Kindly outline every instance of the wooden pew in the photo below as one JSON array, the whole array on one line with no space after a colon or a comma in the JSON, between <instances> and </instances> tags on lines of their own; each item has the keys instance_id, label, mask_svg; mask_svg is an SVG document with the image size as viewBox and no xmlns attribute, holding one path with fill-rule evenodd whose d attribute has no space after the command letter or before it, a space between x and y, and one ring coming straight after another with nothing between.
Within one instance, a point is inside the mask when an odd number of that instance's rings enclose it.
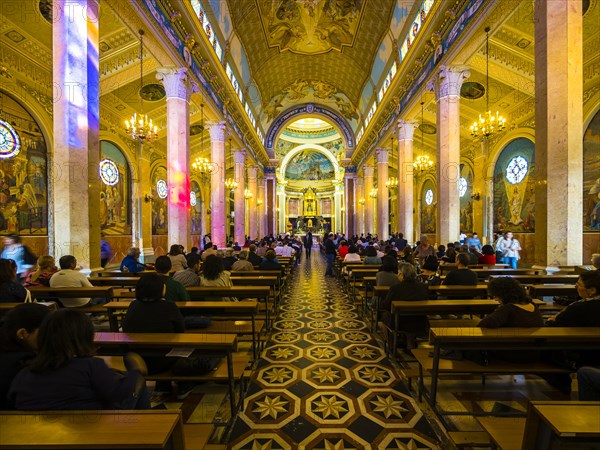
<instances>
[{"instance_id":1,"label":"wooden pew","mask_svg":"<svg viewBox=\"0 0 600 450\"><path fill-rule=\"evenodd\" d=\"M566 401L531 401L528 406L527 418L500 418L490 417L478 418L479 423L488 434L496 448L503 450L515 450L541 448L580 448L585 449L594 448L600 440L600 402Z\"/></svg>"},{"instance_id":2,"label":"wooden pew","mask_svg":"<svg viewBox=\"0 0 600 450\"><path fill-rule=\"evenodd\" d=\"M139 277L144 274L149 273L157 273L153 270L149 270L138 272L123 272L119 270L104 270L102 271L94 272L94 277Z\"/></svg>"},{"instance_id":3,"label":"wooden pew","mask_svg":"<svg viewBox=\"0 0 600 450\"><path fill-rule=\"evenodd\" d=\"M179 450L185 450L181 410L144 410L136 411L114 410L105 410L101 411L75 411L11 412L5 411L0 414L0 449L65 449L69 448L81 450L92 449L131 449L168 448Z\"/></svg>"},{"instance_id":4,"label":"wooden pew","mask_svg":"<svg viewBox=\"0 0 600 450\"><path fill-rule=\"evenodd\" d=\"M429 291L435 292L439 295L446 296L460 296L466 298L487 297L487 285L483 284L479 284L475 286L462 286L458 285L450 286L443 285L435 286L429 286ZM389 291L390 287L388 286L376 286L373 288L374 292L374 296L381 297L385 297Z\"/></svg>"},{"instance_id":5,"label":"wooden pew","mask_svg":"<svg viewBox=\"0 0 600 450\"><path fill-rule=\"evenodd\" d=\"M526 286L531 297L539 298L549 296L577 296L577 289L575 285L569 284L535 284L531 285Z\"/></svg>"},{"instance_id":6,"label":"wooden pew","mask_svg":"<svg viewBox=\"0 0 600 450\"><path fill-rule=\"evenodd\" d=\"M264 276L259 273L255 276L231 276L230 278L234 286L266 286L270 287L275 311L277 313L279 304L281 300L280 296L281 294L281 289L279 289L279 278L276 276Z\"/></svg>"},{"instance_id":7,"label":"wooden pew","mask_svg":"<svg viewBox=\"0 0 600 450\"><path fill-rule=\"evenodd\" d=\"M178 308L182 311L183 315L195 314L199 314L211 316L220 316L227 319L236 318L242 318L242 321L232 321L214 320L208 328L196 330L190 330L187 332L196 332L207 333L244 335L251 334L253 345L253 356L256 361L258 352L258 337L264 322L260 321L256 322L256 315L258 311L258 301L247 301L238 302L206 301L184 302L175 302ZM104 305L108 313L111 331L117 332L119 328L119 318L125 314L131 302L127 301L113 302ZM247 326L247 318L250 318L250 330Z\"/></svg>"},{"instance_id":8,"label":"wooden pew","mask_svg":"<svg viewBox=\"0 0 600 450\"><path fill-rule=\"evenodd\" d=\"M140 278L141 277L135 276L121 276L115 277L101 276L99 277L90 277L89 280L92 285L97 286L127 287L130 288L136 286Z\"/></svg>"},{"instance_id":9,"label":"wooden pew","mask_svg":"<svg viewBox=\"0 0 600 450\"><path fill-rule=\"evenodd\" d=\"M579 277L576 275L490 275L490 279L494 278L503 277L509 277L514 279L518 281L522 284L575 284Z\"/></svg>"},{"instance_id":10,"label":"wooden pew","mask_svg":"<svg viewBox=\"0 0 600 450\"><path fill-rule=\"evenodd\" d=\"M24 303L20 302L0 302L0 316L3 315L15 307ZM53 311L57 310L59 305L55 302L51 301L49 302L36 302L39 304L45 305Z\"/></svg>"},{"instance_id":11,"label":"wooden pew","mask_svg":"<svg viewBox=\"0 0 600 450\"><path fill-rule=\"evenodd\" d=\"M429 349L417 349L412 351L419 363L419 399L424 391L424 372L431 372L431 386L429 396L429 404L435 408L439 374L456 373L477 373L482 374L497 373L504 374L527 373L568 373L569 371L544 362L537 362L525 364L519 364L503 361L491 362L486 366L482 366L474 362L466 360L459 361L440 359L441 348L448 350L515 350L535 350L600 349L600 328L571 328L553 327L527 328L506 328L490 329L475 327L471 328L430 328L430 342L433 346L433 356L429 356Z\"/></svg>"},{"instance_id":12,"label":"wooden pew","mask_svg":"<svg viewBox=\"0 0 600 450\"><path fill-rule=\"evenodd\" d=\"M399 330L399 323L401 316L427 315L448 314L464 314L479 315L491 313L499 306L498 302L494 300L480 299L466 299L462 300L434 300L412 301L393 301L391 304L391 313L394 318L394 328L389 331L393 333L393 342L392 355L396 355L397 347L397 334L396 330Z\"/></svg>"},{"instance_id":13,"label":"wooden pew","mask_svg":"<svg viewBox=\"0 0 600 450\"><path fill-rule=\"evenodd\" d=\"M228 385L230 398L231 416L235 418L236 407L234 393L234 376L233 353L237 348L237 336L233 334L182 333L129 333L107 332L97 332L93 340L100 348L100 354L122 354L124 349L155 348L161 348L170 349L174 347L180 347L197 349L206 352L213 352L226 355ZM170 374L166 379L177 380L195 380L201 377L183 377ZM161 379L156 377L148 377L152 379Z\"/></svg>"},{"instance_id":14,"label":"wooden pew","mask_svg":"<svg viewBox=\"0 0 600 450\"><path fill-rule=\"evenodd\" d=\"M69 287L61 288L39 287L33 287L29 289L34 299L77 298L103 298L109 303L113 298L113 287L83 287L73 288ZM106 312L102 305L91 305L78 307L76 309L85 313L102 313Z\"/></svg>"}]
</instances>

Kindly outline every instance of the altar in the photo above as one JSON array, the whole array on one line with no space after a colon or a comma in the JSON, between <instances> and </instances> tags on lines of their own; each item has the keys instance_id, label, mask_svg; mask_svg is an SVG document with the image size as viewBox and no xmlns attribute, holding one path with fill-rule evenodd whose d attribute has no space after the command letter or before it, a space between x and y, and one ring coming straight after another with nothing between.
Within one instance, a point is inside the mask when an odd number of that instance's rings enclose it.
<instances>
[{"instance_id":1,"label":"altar","mask_svg":"<svg viewBox=\"0 0 600 450\"><path fill-rule=\"evenodd\" d=\"M329 218L325 218L321 216L299 216L297 219L295 232L300 233L307 233L310 231L313 235L317 234L322 234L331 230L331 221Z\"/></svg>"}]
</instances>

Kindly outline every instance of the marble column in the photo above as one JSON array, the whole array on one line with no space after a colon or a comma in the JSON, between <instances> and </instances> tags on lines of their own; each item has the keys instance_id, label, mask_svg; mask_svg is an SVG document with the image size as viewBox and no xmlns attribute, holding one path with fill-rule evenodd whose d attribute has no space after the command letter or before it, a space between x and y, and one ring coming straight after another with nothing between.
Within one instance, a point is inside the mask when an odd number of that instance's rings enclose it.
<instances>
[{"instance_id":1,"label":"marble column","mask_svg":"<svg viewBox=\"0 0 600 450\"><path fill-rule=\"evenodd\" d=\"M414 205L414 187L413 142L414 132L418 125L417 121L399 120L397 126L398 148L399 173L398 180L398 200L399 232L404 234L404 238L412 245L415 241L413 217Z\"/></svg>"},{"instance_id":2,"label":"marble column","mask_svg":"<svg viewBox=\"0 0 600 450\"><path fill-rule=\"evenodd\" d=\"M271 234L275 235L277 227L277 211L276 213L277 205L277 181L275 175L272 173L268 173L265 178L266 187L265 190L265 200L264 198L265 205L266 227L263 234L267 236Z\"/></svg>"},{"instance_id":3,"label":"marble column","mask_svg":"<svg viewBox=\"0 0 600 450\"><path fill-rule=\"evenodd\" d=\"M460 92L463 81L471 75L466 66L455 66L453 67L442 67L433 80L433 87L435 92L437 104L437 188L438 192L437 201L438 218L437 231L437 241L441 243L453 242L458 239L460 232L460 207L457 183L460 176Z\"/></svg>"},{"instance_id":4,"label":"marble column","mask_svg":"<svg viewBox=\"0 0 600 450\"><path fill-rule=\"evenodd\" d=\"M342 225L342 212L341 210L343 205L344 185L343 180L336 180L334 184L334 222L332 226L332 232L339 233L343 232Z\"/></svg>"},{"instance_id":5,"label":"marble column","mask_svg":"<svg viewBox=\"0 0 600 450\"><path fill-rule=\"evenodd\" d=\"M366 201L364 193L364 178L358 177L355 178L355 187L356 197L355 201L356 221L356 234L360 235L365 233L365 207Z\"/></svg>"},{"instance_id":6,"label":"marble column","mask_svg":"<svg viewBox=\"0 0 600 450\"><path fill-rule=\"evenodd\" d=\"M226 198L225 175L226 169L225 152L226 127L225 122L208 123L211 141L211 162L212 166L211 175L211 225L212 243L220 248L226 248Z\"/></svg>"},{"instance_id":7,"label":"marble column","mask_svg":"<svg viewBox=\"0 0 600 450\"><path fill-rule=\"evenodd\" d=\"M245 220L246 214L244 193L246 188L245 179L245 165L246 153L244 149L239 149L234 154L234 179L238 184L234 193L234 209L235 213L234 218L234 241L238 242L241 247L245 243Z\"/></svg>"},{"instance_id":8,"label":"marble column","mask_svg":"<svg viewBox=\"0 0 600 450\"><path fill-rule=\"evenodd\" d=\"M256 202L258 197L258 166L248 167L248 189L251 195L251 196L248 200L248 210L249 232L250 238L254 239L258 238L258 214Z\"/></svg>"},{"instance_id":9,"label":"marble column","mask_svg":"<svg viewBox=\"0 0 600 450\"><path fill-rule=\"evenodd\" d=\"M479 194L479 199L474 198L470 200L473 206L473 230L461 230L467 233L474 231L480 233L483 244L489 244L493 239L493 223L489 221L489 210L493 201L493 190L489 188L493 186L493 180L488 175L488 148L489 142L485 138L481 143L481 151L474 157L474 177L471 190L473 195ZM468 190L465 195L470 195Z\"/></svg>"},{"instance_id":10,"label":"marble column","mask_svg":"<svg viewBox=\"0 0 600 450\"><path fill-rule=\"evenodd\" d=\"M369 165L365 165L363 169L364 175L364 188L365 210L364 222L365 234L370 233L373 235L378 231L374 229L375 222L374 217L374 212L376 203L376 199L371 198L370 194L373 188L374 166Z\"/></svg>"},{"instance_id":11,"label":"marble column","mask_svg":"<svg viewBox=\"0 0 600 450\"><path fill-rule=\"evenodd\" d=\"M50 201L49 221L50 225L49 242L50 251L56 259L69 254L76 257L79 265L87 269L100 269L100 237L99 208L100 180L98 176L99 152L99 75L98 0L57 0L53 2L54 20L52 30L52 69L54 89L53 110L54 137L51 163L52 197Z\"/></svg>"},{"instance_id":12,"label":"marble column","mask_svg":"<svg viewBox=\"0 0 600 450\"><path fill-rule=\"evenodd\" d=\"M285 186L282 182L277 184L277 188L278 210L279 208L278 217L278 222L277 233L286 233L286 222L285 218L286 214L286 193Z\"/></svg>"},{"instance_id":13,"label":"marble column","mask_svg":"<svg viewBox=\"0 0 600 450\"><path fill-rule=\"evenodd\" d=\"M257 200L258 220L258 226L257 233L259 238L265 237L265 231L267 228L267 222L265 197L266 191L266 181L264 178L260 178L258 184L258 196Z\"/></svg>"},{"instance_id":14,"label":"marble column","mask_svg":"<svg viewBox=\"0 0 600 450\"><path fill-rule=\"evenodd\" d=\"M385 240L389 239L389 206L388 189L386 185L388 178L388 171L389 153L386 149L380 148L376 151L377 157L378 195L377 202L377 214L378 218L377 225L377 233L380 240Z\"/></svg>"},{"instance_id":15,"label":"marble column","mask_svg":"<svg viewBox=\"0 0 600 450\"><path fill-rule=\"evenodd\" d=\"M344 229L343 231L348 238L355 234L357 229L356 224L357 213L355 189L355 180L354 173L347 171L344 176Z\"/></svg>"},{"instance_id":16,"label":"marble column","mask_svg":"<svg viewBox=\"0 0 600 450\"><path fill-rule=\"evenodd\" d=\"M158 68L156 78L162 82L165 88L167 108L167 181L169 192L167 200L168 222L168 245L181 244L188 250L191 246L190 181L189 177L190 159L189 128L190 124L189 103L191 94L198 90L198 85L187 76L187 68Z\"/></svg>"},{"instance_id":17,"label":"marble column","mask_svg":"<svg viewBox=\"0 0 600 450\"><path fill-rule=\"evenodd\" d=\"M535 5L535 88L536 110L535 174L536 180L535 263L542 265L573 265L582 264L583 252L582 237L583 223L583 174L582 170L583 148L583 61L582 2L572 1L537 1Z\"/></svg>"},{"instance_id":18,"label":"marble column","mask_svg":"<svg viewBox=\"0 0 600 450\"><path fill-rule=\"evenodd\" d=\"M149 176L151 168L149 151L144 152L144 147L142 143L138 143L136 154L137 163L132 173L132 246L140 248L141 254L140 261L145 262L154 262L154 251L152 239L152 204L150 196L152 191L151 180Z\"/></svg>"}]
</instances>

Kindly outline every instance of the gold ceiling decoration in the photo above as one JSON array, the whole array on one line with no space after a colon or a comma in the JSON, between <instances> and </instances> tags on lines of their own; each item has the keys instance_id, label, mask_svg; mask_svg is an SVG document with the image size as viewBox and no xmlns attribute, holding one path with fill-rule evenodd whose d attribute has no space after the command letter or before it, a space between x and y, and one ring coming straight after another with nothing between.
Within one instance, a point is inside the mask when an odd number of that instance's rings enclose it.
<instances>
[{"instance_id":1,"label":"gold ceiling decoration","mask_svg":"<svg viewBox=\"0 0 600 450\"><path fill-rule=\"evenodd\" d=\"M259 7L264 33L269 46L276 47L281 51L288 50L297 53L311 55L325 53L333 49L340 51L342 47L352 45L356 36L365 2L360 0L338 2L317 0L285 0L278 2L269 1L259 1Z\"/></svg>"},{"instance_id":2,"label":"gold ceiling decoration","mask_svg":"<svg viewBox=\"0 0 600 450\"><path fill-rule=\"evenodd\" d=\"M274 2L270 0L227 1L235 34L239 37L247 55L253 82L260 93L266 127L282 111L296 104L308 101L326 104L348 119L358 117L356 109L363 89L371 74L372 67L382 40L389 27L396 1L377 2L377 7L368 7L366 0L343 1L315 0L285 0ZM262 32L257 32L257 24L261 24Z\"/></svg>"}]
</instances>

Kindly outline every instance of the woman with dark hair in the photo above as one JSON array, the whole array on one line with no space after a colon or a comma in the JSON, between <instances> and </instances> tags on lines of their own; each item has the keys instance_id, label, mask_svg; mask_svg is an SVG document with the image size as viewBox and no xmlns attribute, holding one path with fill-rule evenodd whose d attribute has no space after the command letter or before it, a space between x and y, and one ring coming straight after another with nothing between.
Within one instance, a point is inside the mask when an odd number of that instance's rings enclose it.
<instances>
[{"instance_id":1,"label":"woman with dark hair","mask_svg":"<svg viewBox=\"0 0 600 450\"><path fill-rule=\"evenodd\" d=\"M402 255L401 257L402 261L412 265L414 266L415 262L415 259L414 254L410 246L406 246L402 251Z\"/></svg>"},{"instance_id":2,"label":"woman with dark hair","mask_svg":"<svg viewBox=\"0 0 600 450\"><path fill-rule=\"evenodd\" d=\"M360 262L361 260L360 256L358 253L358 248L353 244L348 247L348 252L344 258L344 261L353 261Z\"/></svg>"},{"instance_id":3,"label":"woman with dark hair","mask_svg":"<svg viewBox=\"0 0 600 450\"><path fill-rule=\"evenodd\" d=\"M38 343L38 353L32 360L29 366L21 371L14 379L8 394L8 403L21 410L89 410L112 409L150 409L145 386L146 366L139 355L132 353L125 355L124 359L127 372L121 375L110 369L102 359L95 357L94 332L91 320L83 312L66 308L51 314L45 319L40 328Z\"/></svg>"},{"instance_id":4,"label":"woman with dark hair","mask_svg":"<svg viewBox=\"0 0 600 450\"><path fill-rule=\"evenodd\" d=\"M200 282L200 286L233 286L230 276L230 272L224 270L222 258L216 255L209 255L206 259L202 266L200 276L199 274ZM214 301L237 301L237 299L233 297L226 297L220 298L212 297L205 300Z\"/></svg>"},{"instance_id":5,"label":"woman with dark hair","mask_svg":"<svg viewBox=\"0 0 600 450\"><path fill-rule=\"evenodd\" d=\"M490 265L495 265L496 263L496 253L494 249L491 245L487 244L483 246L481 251L482 255L478 258L478 262L479 264Z\"/></svg>"},{"instance_id":6,"label":"woman with dark hair","mask_svg":"<svg viewBox=\"0 0 600 450\"><path fill-rule=\"evenodd\" d=\"M440 259L444 257L446 253L446 246L442 244L438 246L438 247L436 255L437 259Z\"/></svg>"},{"instance_id":7,"label":"woman with dark hair","mask_svg":"<svg viewBox=\"0 0 600 450\"><path fill-rule=\"evenodd\" d=\"M171 261L172 265L171 271L175 272L186 269L188 267L186 258L182 251L182 246L178 244L171 245L169 253L167 255Z\"/></svg>"},{"instance_id":8,"label":"woman with dark hair","mask_svg":"<svg viewBox=\"0 0 600 450\"><path fill-rule=\"evenodd\" d=\"M37 349L37 341L39 328L45 317L51 313L50 309L45 305L34 303L24 303L10 310L2 319L0 323L0 410L6 410L8 405L6 399L11 382L20 370L26 366L27 361L34 357Z\"/></svg>"},{"instance_id":9,"label":"woman with dark hair","mask_svg":"<svg viewBox=\"0 0 600 450\"><path fill-rule=\"evenodd\" d=\"M366 256L364 260L364 264L367 265L377 265L382 264L382 260L381 259L377 254L377 250L374 246L370 245L366 248Z\"/></svg>"},{"instance_id":10,"label":"woman with dark hair","mask_svg":"<svg viewBox=\"0 0 600 450\"><path fill-rule=\"evenodd\" d=\"M24 302L27 298L29 293L17 280L17 265L12 259L0 259L0 302Z\"/></svg>"},{"instance_id":11,"label":"woman with dark hair","mask_svg":"<svg viewBox=\"0 0 600 450\"><path fill-rule=\"evenodd\" d=\"M400 283L400 281L398 278L398 263L396 259L390 256L385 256L381 258L382 262L381 268L379 270L376 275L376 286L393 286Z\"/></svg>"},{"instance_id":12,"label":"woman with dark hair","mask_svg":"<svg viewBox=\"0 0 600 450\"><path fill-rule=\"evenodd\" d=\"M276 254L274 250L268 250L265 255L265 257L259 266L259 270L283 270L283 268L276 258Z\"/></svg>"},{"instance_id":13,"label":"woman with dark hair","mask_svg":"<svg viewBox=\"0 0 600 450\"><path fill-rule=\"evenodd\" d=\"M500 302L500 306L493 312L480 321L478 326L484 328L515 327L538 327L543 326L543 319L537 307L535 306L523 287L517 280L509 277L497 277L489 279L488 288L488 295Z\"/></svg>"},{"instance_id":14,"label":"woman with dark hair","mask_svg":"<svg viewBox=\"0 0 600 450\"><path fill-rule=\"evenodd\" d=\"M455 264L457 252L456 253L455 247L451 247L449 248L448 248L445 255L441 258L443 264L451 264L451 265Z\"/></svg>"}]
</instances>

